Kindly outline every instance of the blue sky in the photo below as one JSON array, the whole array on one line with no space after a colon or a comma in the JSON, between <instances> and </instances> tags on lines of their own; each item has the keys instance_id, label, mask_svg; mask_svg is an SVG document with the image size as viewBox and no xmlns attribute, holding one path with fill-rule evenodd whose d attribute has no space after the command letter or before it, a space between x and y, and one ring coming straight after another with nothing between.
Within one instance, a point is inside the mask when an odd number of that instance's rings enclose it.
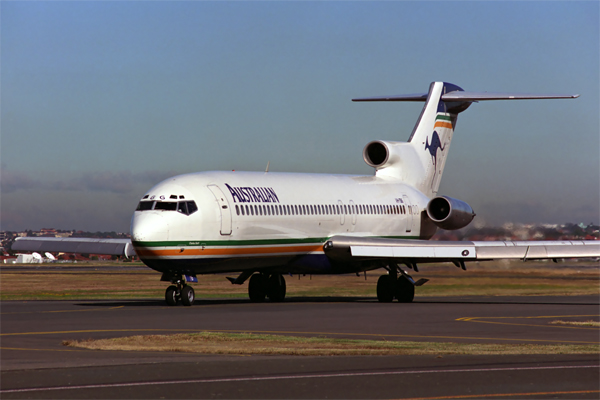
<instances>
[{"instance_id":1,"label":"blue sky","mask_svg":"<svg viewBox=\"0 0 600 400\"><path fill-rule=\"evenodd\" d=\"M579 93L580 99L478 103L460 116L439 192L470 202L482 222L600 222L600 65L599 2L159 2L4 2L0 3L1 55L1 230L38 229L42 227L128 232L131 214L142 194L162 179L175 174L208 170L263 170L269 160L271 171L373 174L361 157L362 148L373 139L406 141L423 105L416 103L351 103L350 98L421 92L434 80L450 81L469 91Z\"/></svg>"}]
</instances>

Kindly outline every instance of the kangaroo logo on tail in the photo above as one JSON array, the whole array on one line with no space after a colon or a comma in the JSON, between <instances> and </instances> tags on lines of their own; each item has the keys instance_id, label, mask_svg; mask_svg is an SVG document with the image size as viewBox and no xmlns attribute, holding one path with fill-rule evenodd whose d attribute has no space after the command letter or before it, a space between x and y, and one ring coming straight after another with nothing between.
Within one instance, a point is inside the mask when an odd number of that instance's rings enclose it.
<instances>
[{"instance_id":1,"label":"kangaroo logo on tail","mask_svg":"<svg viewBox=\"0 0 600 400\"><path fill-rule=\"evenodd\" d=\"M432 135L432 140L430 145L428 136L426 137L426 141L425 150L428 150L432 158L433 163L434 167L434 173L432 181L432 186L435 179L437 172L437 150L439 149L444 152L444 147L443 147L438 133L435 130Z\"/></svg>"}]
</instances>

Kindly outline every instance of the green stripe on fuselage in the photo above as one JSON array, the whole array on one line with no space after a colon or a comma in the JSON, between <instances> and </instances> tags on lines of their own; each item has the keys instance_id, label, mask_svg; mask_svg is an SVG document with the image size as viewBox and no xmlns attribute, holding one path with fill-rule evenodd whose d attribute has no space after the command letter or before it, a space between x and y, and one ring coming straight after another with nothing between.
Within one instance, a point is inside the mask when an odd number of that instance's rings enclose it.
<instances>
[{"instance_id":1,"label":"green stripe on fuselage","mask_svg":"<svg viewBox=\"0 0 600 400\"><path fill-rule=\"evenodd\" d=\"M436 118L436 120L443 120L450 121L451 123L451 118L450 116L442 115L437 115Z\"/></svg>"}]
</instances>

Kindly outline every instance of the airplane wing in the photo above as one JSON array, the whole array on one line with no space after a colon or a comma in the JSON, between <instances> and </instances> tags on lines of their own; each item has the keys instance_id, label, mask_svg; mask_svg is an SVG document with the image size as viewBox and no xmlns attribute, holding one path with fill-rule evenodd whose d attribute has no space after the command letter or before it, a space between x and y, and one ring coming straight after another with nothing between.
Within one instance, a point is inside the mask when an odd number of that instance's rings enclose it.
<instances>
[{"instance_id":1,"label":"airplane wing","mask_svg":"<svg viewBox=\"0 0 600 400\"><path fill-rule=\"evenodd\" d=\"M520 259L524 261L529 260L575 258L595 258L600 257L600 241L587 240L555 241L437 241L373 238L342 236L333 236L324 244L324 251L330 258L342 261L359 258L390 259L413 263L450 262L458 263L463 267L465 261L481 261L499 259Z\"/></svg>"},{"instance_id":2,"label":"airplane wing","mask_svg":"<svg viewBox=\"0 0 600 400\"><path fill-rule=\"evenodd\" d=\"M15 239L11 247L12 251L58 252L88 254L97 254L116 255L129 257L136 255L130 239L110 239L88 238L81 238L33 237L20 237Z\"/></svg>"}]
</instances>

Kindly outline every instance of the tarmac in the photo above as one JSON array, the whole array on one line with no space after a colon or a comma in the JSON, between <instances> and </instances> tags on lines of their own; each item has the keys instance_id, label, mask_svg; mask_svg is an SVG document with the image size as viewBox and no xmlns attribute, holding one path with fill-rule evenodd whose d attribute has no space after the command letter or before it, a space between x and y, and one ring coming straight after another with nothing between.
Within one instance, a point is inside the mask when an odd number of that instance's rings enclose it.
<instances>
[{"instance_id":1,"label":"tarmac","mask_svg":"<svg viewBox=\"0 0 600 400\"><path fill-rule=\"evenodd\" d=\"M113 301L5 301L1 303L0 396L5 399L20 398L395 398L399 399L518 398L600 398L600 354L582 355L521 355L499 356L444 355L412 356L229 356L182 353L95 351L71 348L61 345L64 340L205 331L271 333L286 335L368 339L481 343L600 344L600 329L548 324L553 320L576 321L600 319L600 302L598 296L506 297L470 297L416 297L412 304L379 303L373 298L290 298L282 303L251 303L245 299L197 301L192 307L169 307L157 300Z\"/></svg>"}]
</instances>

